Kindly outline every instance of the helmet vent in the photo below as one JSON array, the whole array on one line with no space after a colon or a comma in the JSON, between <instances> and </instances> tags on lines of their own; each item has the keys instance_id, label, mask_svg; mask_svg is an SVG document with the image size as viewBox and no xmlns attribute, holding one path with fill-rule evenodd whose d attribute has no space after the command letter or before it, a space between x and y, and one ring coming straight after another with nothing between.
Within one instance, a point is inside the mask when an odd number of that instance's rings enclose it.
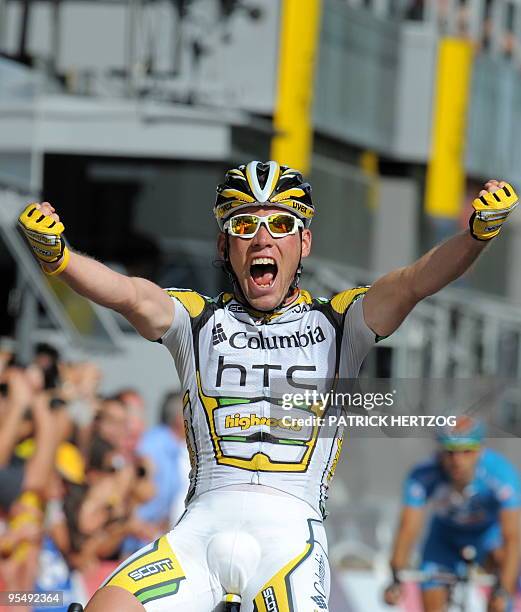
<instances>
[{"instance_id":1,"label":"helmet vent","mask_svg":"<svg viewBox=\"0 0 521 612\"><path fill-rule=\"evenodd\" d=\"M252 192L257 202L262 203L269 201L280 174L280 167L278 163L273 161L263 163L256 161L251 161L246 168L246 175Z\"/></svg>"}]
</instances>

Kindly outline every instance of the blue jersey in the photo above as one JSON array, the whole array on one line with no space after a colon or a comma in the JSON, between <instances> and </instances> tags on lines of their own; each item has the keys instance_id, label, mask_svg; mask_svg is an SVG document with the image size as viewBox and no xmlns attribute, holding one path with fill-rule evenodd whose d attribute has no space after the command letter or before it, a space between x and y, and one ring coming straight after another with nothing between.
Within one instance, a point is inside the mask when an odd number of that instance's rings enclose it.
<instances>
[{"instance_id":1,"label":"blue jersey","mask_svg":"<svg viewBox=\"0 0 521 612\"><path fill-rule=\"evenodd\" d=\"M490 449L483 449L477 463L474 478L461 493L455 490L443 469L437 455L429 460L414 467L405 481L403 504L410 507L423 507L428 501L433 505L434 521L443 526L460 530L481 531L498 522L500 511L504 509L516 509L521 507L521 487L517 470L504 456Z\"/></svg>"}]
</instances>

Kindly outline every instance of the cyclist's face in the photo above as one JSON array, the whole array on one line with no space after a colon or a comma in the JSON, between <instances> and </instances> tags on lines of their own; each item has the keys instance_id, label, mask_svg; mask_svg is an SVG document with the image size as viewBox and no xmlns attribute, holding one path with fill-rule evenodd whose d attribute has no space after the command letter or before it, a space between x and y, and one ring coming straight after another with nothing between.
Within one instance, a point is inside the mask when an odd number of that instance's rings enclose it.
<instances>
[{"instance_id":1,"label":"cyclist's face","mask_svg":"<svg viewBox=\"0 0 521 612\"><path fill-rule=\"evenodd\" d=\"M457 484L464 484L470 482L474 475L475 467L479 457L480 450L459 450L453 451L443 450L441 453L441 459L443 467L451 480Z\"/></svg>"},{"instance_id":2,"label":"cyclist's face","mask_svg":"<svg viewBox=\"0 0 521 612\"><path fill-rule=\"evenodd\" d=\"M300 257L307 257L310 251L311 243L311 231L305 228L300 232L280 238L273 238L266 227L262 225L255 236L249 239L229 236L229 255L230 261L243 293L250 305L259 310L271 310L281 303L288 291L298 265ZM277 207L252 207L240 210L240 214L250 212L262 216L281 211ZM225 240L225 234L220 234L218 244L220 255L224 256Z\"/></svg>"}]
</instances>

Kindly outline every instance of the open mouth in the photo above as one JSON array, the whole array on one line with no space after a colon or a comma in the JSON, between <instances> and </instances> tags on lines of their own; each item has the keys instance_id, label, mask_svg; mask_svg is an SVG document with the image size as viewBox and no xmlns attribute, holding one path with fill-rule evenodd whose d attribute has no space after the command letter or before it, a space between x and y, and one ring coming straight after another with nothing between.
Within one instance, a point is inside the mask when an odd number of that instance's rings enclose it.
<instances>
[{"instance_id":1,"label":"open mouth","mask_svg":"<svg viewBox=\"0 0 521 612\"><path fill-rule=\"evenodd\" d=\"M257 286L265 288L273 286L278 270L277 265L274 259L269 257L257 257L252 260L250 267L250 275L253 281Z\"/></svg>"}]
</instances>

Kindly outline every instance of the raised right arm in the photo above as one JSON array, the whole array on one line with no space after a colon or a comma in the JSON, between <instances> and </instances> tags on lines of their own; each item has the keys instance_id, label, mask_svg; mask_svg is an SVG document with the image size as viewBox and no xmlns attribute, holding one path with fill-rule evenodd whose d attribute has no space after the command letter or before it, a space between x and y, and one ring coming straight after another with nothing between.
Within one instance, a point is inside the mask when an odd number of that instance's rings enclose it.
<instances>
[{"instance_id":1,"label":"raised right arm","mask_svg":"<svg viewBox=\"0 0 521 612\"><path fill-rule=\"evenodd\" d=\"M64 270L60 273L59 278L71 287L74 291L98 304L119 312L129 321L142 336L150 340L157 340L168 330L173 321L174 311L173 300L157 285L143 278L131 277L121 274L93 259L70 251L70 258ZM59 218L54 209L48 202L36 205L40 213L59 223ZM40 259L41 265L48 273L58 269L62 263L63 258L51 263L45 262ZM29 239L30 246L34 247Z\"/></svg>"}]
</instances>

